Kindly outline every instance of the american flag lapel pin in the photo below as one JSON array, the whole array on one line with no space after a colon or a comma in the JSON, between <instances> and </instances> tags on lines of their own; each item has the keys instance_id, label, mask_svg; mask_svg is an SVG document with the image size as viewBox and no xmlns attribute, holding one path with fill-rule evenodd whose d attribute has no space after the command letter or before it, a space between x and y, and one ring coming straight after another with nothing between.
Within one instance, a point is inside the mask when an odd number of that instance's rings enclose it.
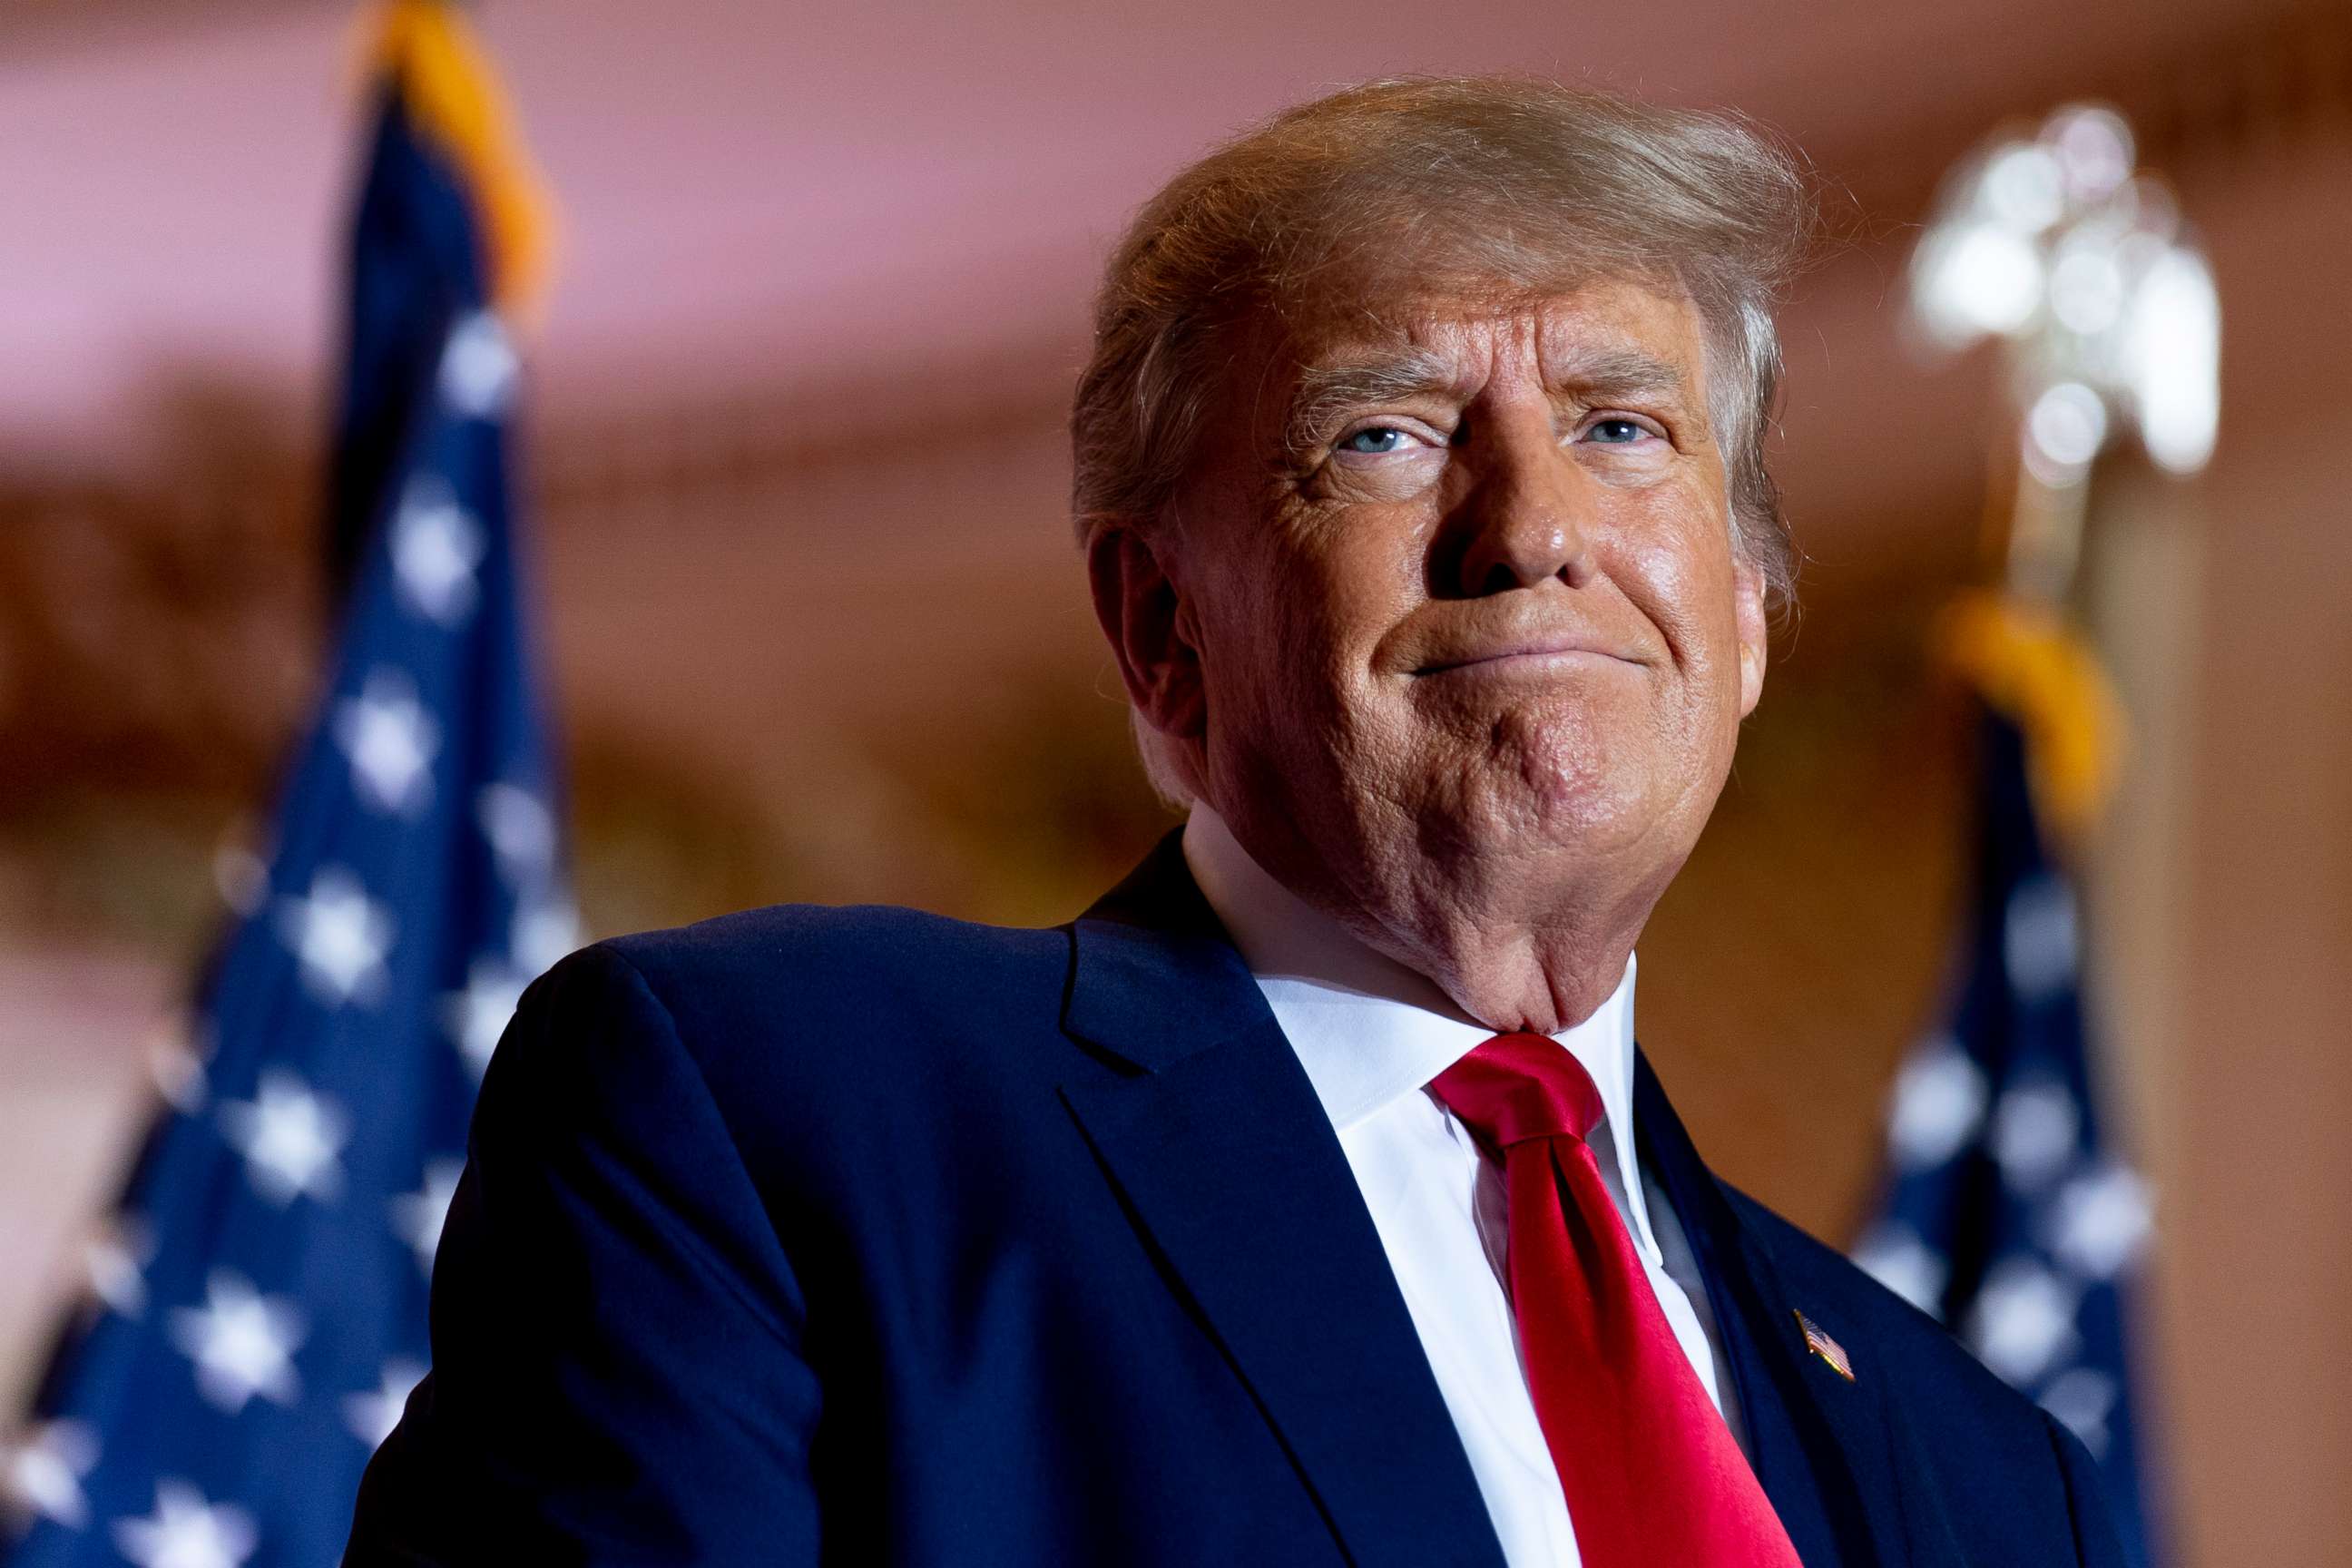
<instances>
[{"instance_id":1,"label":"american flag lapel pin","mask_svg":"<svg viewBox=\"0 0 2352 1568\"><path fill-rule=\"evenodd\" d=\"M1802 1332L1809 1350L1849 1383L1855 1381L1849 1355L1841 1344L1800 1310L1794 1310L1794 1316Z\"/></svg>"}]
</instances>

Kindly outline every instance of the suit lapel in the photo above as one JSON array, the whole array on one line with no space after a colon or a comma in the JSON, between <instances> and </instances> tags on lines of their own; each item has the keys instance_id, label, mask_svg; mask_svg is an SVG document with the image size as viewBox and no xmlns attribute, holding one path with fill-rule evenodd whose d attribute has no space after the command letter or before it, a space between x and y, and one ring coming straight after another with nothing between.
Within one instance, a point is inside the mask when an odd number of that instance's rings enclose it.
<instances>
[{"instance_id":1,"label":"suit lapel","mask_svg":"<svg viewBox=\"0 0 2352 1568\"><path fill-rule=\"evenodd\" d=\"M1918 1468L1896 1458L1909 1453L1907 1432L1887 1404L1887 1383L1874 1374L1853 1325L1821 1324L1855 1351L1853 1379L1843 1376L1809 1346L1799 1315L1808 1304L1791 1298L1769 1249L1700 1160L1644 1057L1637 1060L1635 1119L1651 1168L1658 1173L1691 1239L1731 1362L1761 1481L1810 1568L1934 1568L1958 1562L1932 1500L1905 1484Z\"/></svg>"},{"instance_id":2,"label":"suit lapel","mask_svg":"<svg viewBox=\"0 0 2352 1568\"><path fill-rule=\"evenodd\" d=\"M1503 1560L1474 1477L1344 1153L1292 1049L1190 878L1172 834L1139 872L1076 923L1075 969L1064 1024L1113 1070L1074 1076L1062 1089L1100 1161L1276 1433L1349 1561L1361 1564L1474 1564L1499 1568Z\"/></svg>"},{"instance_id":3,"label":"suit lapel","mask_svg":"<svg viewBox=\"0 0 2352 1568\"><path fill-rule=\"evenodd\" d=\"M1172 834L1134 874L1074 925L1074 968L1063 1026L1105 1069L1073 1075L1061 1089L1106 1171L1269 1422L1350 1563L1371 1565L1503 1563L1482 1499L1343 1152L1294 1053L1191 878ZM1853 1382L1811 1352L1771 1249L1704 1165L1644 1058L1636 1066L1636 1116L1646 1162L1664 1184L1696 1252L1755 1443L1759 1478L1810 1568L1941 1568L1959 1562L1937 1498L1905 1482L1921 1463L1851 1326L1822 1324L1858 1351Z\"/></svg>"}]
</instances>

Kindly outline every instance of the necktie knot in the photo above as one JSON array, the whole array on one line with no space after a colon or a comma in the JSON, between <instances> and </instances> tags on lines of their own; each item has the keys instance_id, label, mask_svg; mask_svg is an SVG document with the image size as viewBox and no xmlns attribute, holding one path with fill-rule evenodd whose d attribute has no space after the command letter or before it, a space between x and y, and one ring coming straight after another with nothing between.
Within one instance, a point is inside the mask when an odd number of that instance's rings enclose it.
<instances>
[{"instance_id":1,"label":"necktie knot","mask_svg":"<svg viewBox=\"0 0 2352 1568\"><path fill-rule=\"evenodd\" d=\"M1494 1036L1437 1076L1430 1086L1448 1109L1486 1142L1504 1150L1529 1139L1567 1137L1582 1140L1601 1122L1604 1108L1591 1075L1565 1047L1548 1037L1527 1032Z\"/></svg>"}]
</instances>

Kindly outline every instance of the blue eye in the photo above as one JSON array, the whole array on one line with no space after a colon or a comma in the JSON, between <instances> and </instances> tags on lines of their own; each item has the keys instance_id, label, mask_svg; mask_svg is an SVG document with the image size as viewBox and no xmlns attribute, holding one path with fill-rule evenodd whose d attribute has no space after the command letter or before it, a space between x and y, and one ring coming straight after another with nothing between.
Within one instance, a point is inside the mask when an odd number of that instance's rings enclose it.
<instances>
[{"instance_id":1,"label":"blue eye","mask_svg":"<svg viewBox=\"0 0 2352 1568\"><path fill-rule=\"evenodd\" d=\"M1588 430L1589 437L1601 444L1632 444L1651 433L1635 420L1626 418L1604 418L1594 423Z\"/></svg>"},{"instance_id":2,"label":"blue eye","mask_svg":"<svg viewBox=\"0 0 2352 1568\"><path fill-rule=\"evenodd\" d=\"M1339 444L1339 450L1371 455L1382 455L1399 450L1406 437L1404 432L1394 427L1374 426L1360 430L1346 437Z\"/></svg>"}]
</instances>

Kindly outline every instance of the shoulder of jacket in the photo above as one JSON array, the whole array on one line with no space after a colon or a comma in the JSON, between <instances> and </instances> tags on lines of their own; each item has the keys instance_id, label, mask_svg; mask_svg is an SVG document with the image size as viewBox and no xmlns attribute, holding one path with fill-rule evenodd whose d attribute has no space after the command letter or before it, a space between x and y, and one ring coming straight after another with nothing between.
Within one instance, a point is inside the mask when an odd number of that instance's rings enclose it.
<instances>
[{"instance_id":1,"label":"shoulder of jacket","mask_svg":"<svg viewBox=\"0 0 2352 1568\"><path fill-rule=\"evenodd\" d=\"M592 998L614 984L643 990L716 1093L830 1092L861 1084L869 1094L899 1069L928 1084L988 1069L1022 1043L1057 1030L1072 952L1068 930L992 927L896 907L779 905L604 941L566 960L549 978L560 985L566 971L604 970L583 994Z\"/></svg>"},{"instance_id":2,"label":"shoulder of jacket","mask_svg":"<svg viewBox=\"0 0 2352 1568\"><path fill-rule=\"evenodd\" d=\"M750 910L680 927L612 938L595 946L635 972L654 996L685 1024L696 1014L733 1002L825 1013L844 1004L875 1010L905 1002L927 992L944 989L981 994L1066 967L1070 942L1066 930L994 927L893 906L787 905Z\"/></svg>"}]
</instances>

